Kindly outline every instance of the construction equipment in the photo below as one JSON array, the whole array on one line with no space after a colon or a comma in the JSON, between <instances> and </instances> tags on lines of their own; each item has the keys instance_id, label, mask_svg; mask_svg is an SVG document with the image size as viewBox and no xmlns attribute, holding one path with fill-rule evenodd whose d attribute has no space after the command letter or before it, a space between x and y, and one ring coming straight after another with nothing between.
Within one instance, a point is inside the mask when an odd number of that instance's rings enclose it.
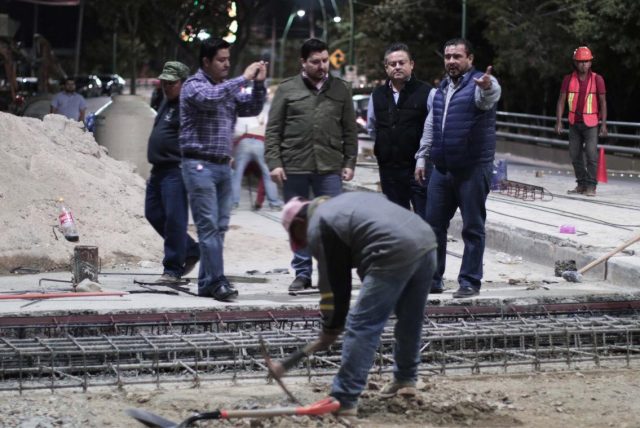
<instances>
[{"instance_id":1,"label":"construction equipment","mask_svg":"<svg viewBox=\"0 0 640 428\"><path fill-rule=\"evenodd\" d=\"M340 407L340 403L332 397L328 397L307 406L295 407L283 407L267 409L235 410L217 410L210 412L198 413L178 423L169 420L150 412L140 409L127 409L126 413L148 427L165 428L181 428L191 426L194 422L202 420L228 419L247 418L265 418L279 416L288 416L292 415L305 416L316 416L336 412Z\"/></svg>"},{"instance_id":2,"label":"construction equipment","mask_svg":"<svg viewBox=\"0 0 640 428\"><path fill-rule=\"evenodd\" d=\"M629 240L602 256L593 261L577 271L566 271L562 273L562 277L566 280L570 282L582 282L582 275L589 270L602 263L606 261L613 256L618 253L622 251L631 245L639 241L640 241L640 233L635 236Z\"/></svg>"}]
</instances>

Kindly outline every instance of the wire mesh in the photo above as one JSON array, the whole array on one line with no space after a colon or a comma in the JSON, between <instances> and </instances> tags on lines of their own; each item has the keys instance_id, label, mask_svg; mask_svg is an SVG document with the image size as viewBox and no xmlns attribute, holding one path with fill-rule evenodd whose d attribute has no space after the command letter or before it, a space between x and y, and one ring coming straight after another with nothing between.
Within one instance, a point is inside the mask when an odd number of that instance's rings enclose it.
<instances>
[{"instance_id":1,"label":"wire mesh","mask_svg":"<svg viewBox=\"0 0 640 428\"><path fill-rule=\"evenodd\" d=\"M261 329L227 332L148 334L109 336L75 337L68 333L65 337L42 338L0 338L0 390L56 389L73 387L85 389L95 386L188 381L197 383L210 379L216 380L267 377L259 342L262 336L271 358L282 358L317 337L319 327L293 323L279 328ZM640 358L640 320L636 317L571 317L538 319L426 322L422 332L421 373L435 373L538 370L544 368L572 368L585 364L599 368L604 362L629 366ZM334 373L340 364L342 342L338 343L329 350L313 356L292 371L289 375L318 376ZM383 331L373 370L381 373L392 370L394 334L391 322Z\"/></svg>"}]
</instances>

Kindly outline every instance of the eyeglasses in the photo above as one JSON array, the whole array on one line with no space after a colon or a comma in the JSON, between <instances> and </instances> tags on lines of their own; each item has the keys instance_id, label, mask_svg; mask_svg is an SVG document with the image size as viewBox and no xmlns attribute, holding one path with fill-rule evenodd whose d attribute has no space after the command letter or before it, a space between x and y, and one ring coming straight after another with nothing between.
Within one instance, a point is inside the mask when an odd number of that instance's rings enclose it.
<instances>
[{"instance_id":1,"label":"eyeglasses","mask_svg":"<svg viewBox=\"0 0 640 428\"><path fill-rule=\"evenodd\" d=\"M386 62L385 65L386 66L394 68L397 66L398 66L402 67L408 63L410 62L406 60L400 60L398 61L394 61Z\"/></svg>"}]
</instances>

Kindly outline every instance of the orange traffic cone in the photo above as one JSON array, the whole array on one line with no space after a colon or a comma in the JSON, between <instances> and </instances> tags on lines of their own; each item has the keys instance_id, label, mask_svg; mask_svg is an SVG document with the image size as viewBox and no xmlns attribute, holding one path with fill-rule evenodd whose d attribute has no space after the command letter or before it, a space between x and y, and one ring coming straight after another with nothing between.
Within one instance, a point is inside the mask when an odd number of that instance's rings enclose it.
<instances>
[{"instance_id":1,"label":"orange traffic cone","mask_svg":"<svg viewBox=\"0 0 640 428\"><path fill-rule=\"evenodd\" d=\"M599 154L598 164L597 169L597 182L604 183L608 183L605 152L604 147L600 147Z\"/></svg>"}]
</instances>

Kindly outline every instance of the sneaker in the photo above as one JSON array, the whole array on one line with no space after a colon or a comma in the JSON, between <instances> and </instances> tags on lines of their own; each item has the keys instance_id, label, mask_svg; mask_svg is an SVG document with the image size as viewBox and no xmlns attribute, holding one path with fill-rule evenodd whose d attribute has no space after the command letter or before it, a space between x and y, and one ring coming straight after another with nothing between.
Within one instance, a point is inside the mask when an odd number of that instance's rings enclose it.
<instances>
[{"instance_id":1,"label":"sneaker","mask_svg":"<svg viewBox=\"0 0 640 428\"><path fill-rule=\"evenodd\" d=\"M163 273L158 279L153 282L156 284L168 284L172 285L179 284L183 283L183 282L179 276L175 276L167 273Z\"/></svg>"},{"instance_id":2,"label":"sneaker","mask_svg":"<svg viewBox=\"0 0 640 428\"><path fill-rule=\"evenodd\" d=\"M276 212L281 211L283 207L284 206L280 205L270 204L269 207L271 211Z\"/></svg>"},{"instance_id":3,"label":"sneaker","mask_svg":"<svg viewBox=\"0 0 640 428\"><path fill-rule=\"evenodd\" d=\"M357 417L358 410L358 406L349 407L345 407L341 406L334 414L338 417L354 418Z\"/></svg>"},{"instance_id":4,"label":"sneaker","mask_svg":"<svg viewBox=\"0 0 640 428\"><path fill-rule=\"evenodd\" d=\"M594 187L587 187L584 193L585 196L594 197L596 196L596 188Z\"/></svg>"},{"instance_id":5,"label":"sneaker","mask_svg":"<svg viewBox=\"0 0 640 428\"><path fill-rule=\"evenodd\" d=\"M312 284L311 285L311 280L312 279L301 276L297 276L290 285L288 289L289 292L294 292L301 291L305 289L311 288Z\"/></svg>"},{"instance_id":6,"label":"sneaker","mask_svg":"<svg viewBox=\"0 0 640 428\"><path fill-rule=\"evenodd\" d=\"M195 267L199 261L199 257L187 257L183 268L183 276L185 276L192 272Z\"/></svg>"},{"instance_id":7,"label":"sneaker","mask_svg":"<svg viewBox=\"0 0 640 428\"><path fill-rule=\"evenodd\" d=\"M475 296L479 295L480 291L480 290L474 287L470 286L460 286L456 292L453 295L454 298L466 298Z\"/></svg>"},{"instance_id":8,"label":"sneaker","mask_svg":"<svg viewBox=\"0 0 640 428\"><path fill-rule=\"evenodd\" d=\"M379 394L380 398L389 398L393 397L397 395L405 397L413 397L417 395L417 391L415 382L406 382L392 381L384 386L381 390Z\"/></svg>"},{"instance_id":9,"label":"sneaker","mask_svg":"<svg viewBox=\"0 0 640 428\"><path fill-rule=\"evenodd\" d=\"M584 194L586 191L587 190L585 186L581 185L577 185L576 188L572 189L567 191L568 194Z\"/></svg>"}]
</instances>

